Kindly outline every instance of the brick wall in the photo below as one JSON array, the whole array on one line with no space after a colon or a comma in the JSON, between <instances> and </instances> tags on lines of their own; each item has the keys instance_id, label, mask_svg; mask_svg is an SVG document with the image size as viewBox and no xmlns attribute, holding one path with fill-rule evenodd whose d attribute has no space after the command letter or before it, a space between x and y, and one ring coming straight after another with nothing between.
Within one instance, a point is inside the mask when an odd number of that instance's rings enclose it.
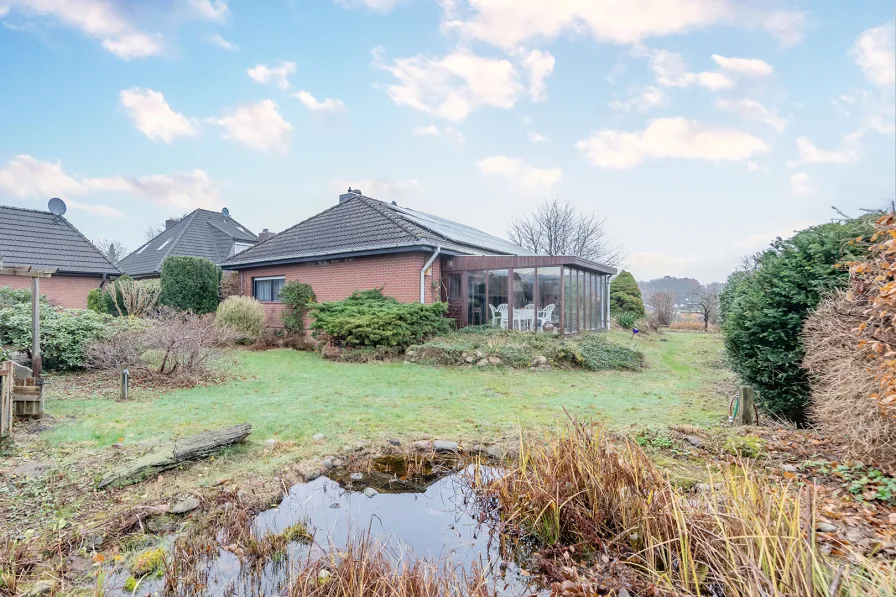
<instances>
[{"instance_id":1,"label":"brick wall","mask_svg":"<svg viewBox=\"0 0 896 597\"><path fill-rule=\"evenodd\" d=\"M98 288L102 282L102 276L86 276L54 275L49 278L41 278L39 284L39 293L47 297L51 304L67 308L87 308L87 294L94 288ZM8 286L17 289L31 289L31 278L19 276L0 275L0 287Z\"/></svg>"},{"instance_id":2,"label":"brick wall","mask_svg":"<svg viewBox=\"0 0 896 597\"><path fill-rule=\"evenodd\" d=\"M331 261L324 263L306 263L259 267L240 271L240 282L241 294L252 296L252 278L257 277L284 275L287 282L295 280L309 284L314 291L318 302L346 299L353 291L383 287L383 293L402 302L418 302L420 292L420 271L432 254L418 251L377 256L363 257ZM426 302L431 303L439 300L439 289L432 290L433 279L438 286L440 278L441 263L438 258L433 264L431 274L425 279ZM282 327L283 306L278 303L265 303L269 327Z\"/></svg>"}]
</instances>

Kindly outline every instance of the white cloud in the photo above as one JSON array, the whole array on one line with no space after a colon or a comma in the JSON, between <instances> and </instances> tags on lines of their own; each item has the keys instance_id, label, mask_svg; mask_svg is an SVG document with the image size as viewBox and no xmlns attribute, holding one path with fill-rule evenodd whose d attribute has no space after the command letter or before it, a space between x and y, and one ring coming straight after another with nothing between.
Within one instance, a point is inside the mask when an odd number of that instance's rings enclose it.
<instances>
[{"instance_id":1,"label":"white cloud","mask_svg":"<svg viewBox=\"0 0 896 597\"><path fill-rule=\"evenodd\" d=\"M760 59L728 58L714 53L711 58L719 65L722 70L752 77L761 77L770 75L774 71L774 67L768 63Z\"/></svg>"},{"instance_id":2,"label":"white cloud","mask_svg":"<svg viewBox=\"0 0 896 597\"><path fill-rule=\"evenodd\" d=\"M135 26L113 3L102 0L3 0L7 10L17 10L27 17L51 18L68 27L78 30L85 35L99 40L105 49L123 59L140 58L160 54L163 49L161 35L141 32Z\"/></svg>"},{"instance_id":3,"label":"white cloud","mask_svg":"<svg viewBox=\"0 0 896 597\"><path fill-rule=\"evenodd\" d=\"M253 148L262 150L284 152L288 150L292 126L280 116L278 104L269 99L254 103L241 105L229 114L221 118L209 118L208 122L221 126L224 130L224 138L234 140Z\"/></svg>"},{"instance_id":4,"label":"white cloud","mask_svg":"<svg viewBox=\"0 0 896 597\"><path fill-rule=\"evenodd\" d=\"M851 52L869 82L881 87L890 88L896 83L896 27L891 23L866 30L859 36L852 48Z\"/></svg>"},{"instance_id":5,"label":"white cloud","mask_svg":"<svg viewBox=\"0 0 896 597\"><path fill-rule=\"evenodd\" d=\"M466 20L456 18L457 3L451 2L452 11L443 23L444 29L458 32L464 38L482 40L507 49L512 49L532 39L552 39L566 32L589 33L599 41L622 44L632 44L649 37L677 34L730 20L735 14L728 0L630 0L623 2L616 0L558 0L551 2L540 0L466 0L473 14Z\"/></svg>"},{"instance_id":6,"label":"white cloud","mask_svg":"<svg viewBox=\"0 0 896 597\"><path fill-rule=\"evenodd\" d=\"M359 190L366 196L387 201L394 200L414 194L419 190L419 184L416 179L400 180L399 181L381 178L369 177L370 178L352 179L347 178L335 181L334 188L343 192L348 188Z\"/></svg>"},{"instance_id":7,"label":"white cloud","mask_svg":"<svg viewBox=\"0 0 896 597\"><path fill-rule=\"evenodd\" d=\"M689 72L681 54L664 50L652 51L650 58L650 68L656 74L659 84L666 86L681 87L688 87L692 85L697 85L705 87L713 91L733 87L735 83L728 75L720 72Z\"/></svg>"},{"instance_id":8,"label":"white cloud","mask_svg":"<svg viewBox=\"0 0 896 597\"><path fill-rule=\"evenodd\" d=\"M481 57L466 49L459 49L441 58L432 58L421 55L395 59L390 65L382 61L382 48L374 48L373 53L375 66L392 74L399 82L385 86L389 96L396 104L408 106L431 115L457 122L462 121L473 111L482 107L513 108L523 90L513 65L507 60Z\"/></svg>"},{"instance_id":9,"label":"white cloud","mask_svg":"<svg viewBox=\"0 0 896 597\"><path fill-rule=\"evenodd\" d=\"M784 46L792 46L798 44L803 40L805 35L804 31L807 24L806 13L795 11L776 11L766 16L761 20L760 27L776 38Z\"/></svg>"},{"instance_id":10,"label":"white cloud","mask_svg":"<svg viewBox=\"0 0 896 597\"><path fill-rule=\"evenodd\" d=\"M813 164L826 163L839 165L853 163L858 161L860 157L860 152L854 145L855 137L847 136L845 139L845 148L838 150L824 150L817 147L805 135L795 139L799 153L799 159L787 162L787 166L795 166L807 164Z\"/></svg>"},{"instance_id":11,"label":"white cloud","mask_svg":"<svg viewBox=\"0 0 896 597\"><path fill-rule=\"evenodd\" d=\"M1 18L7 14L8 14L10 10L9 7L5 6L0 6L0 18Z\"/></svg>"},{"instance_id":12,"label":"white cloud","mask_svg":"<svg viewBox=\"0 0 896 597\"><path fill-rule=\"evenodd\" d=\"M161 140L168 143L180 136L193 136L197 134L197 130L191 120L171 109L162 93L150 89L133 88L120 91L120 99L137 129L153 140Z\"/></svg>"},{"instance_id":13,"label":"white cloud","mask_svg":"<svg viewBox=\"0 0 896 597\"><path fill-rule=\"evenodd\" d=\"M354 8L358 6L363 6L368 9L380 12L389 12L397 6L399 0L335 0L336 3L349 8Z\"/></svg>"},{"instance_id":14,"label":"white cloud","mask_svg":"<svg viewBox=\"0 0 896 597\"><path fill-rule=\"evenodd\" d=\"M534 144L547 142L547 137L541 134L533 132L529 132L528 137L529 141Z\"/></svg>"},{"instance_id":15,"label":"white cloud","mask_svg":"<svg viewBox=\"0 0 896 597\"><path fill-rule=\"evenodd\" d=\"M720 99L715 102L715 107L720 110L736 114L742 118L759 121L764 123L779 133L784 131L788 124L787 120L757 101L745 98L740 100L726 99Z\"/></svg>"},{"instance_id":16,"label":"white cloud","mask_svg":"<svg viewBox=\"0 0 896 597\"><path fill-rule=\"evenodd\" d=\"M289 82L288 77L295 72L296 66L294 62L282 61L278 67L269 67L260 64L247 70L247 74L255 81L262 84L272 83L282 89L289 89Z\"/></svg>"},{"instance_id":17,"label":"white cloud","mask_svg":"<svg viewBox=\"0 0 896 597\"><path fill-rule=\"evenodd\" d=\"M223 49L230 51L238 51L239 47L231 42L227 40L221 35L218 32L208 37L208 41L213 45L217 46Z\"/></svg>"},{"instance_id":18,"label":"white cloud","mask_svg":"<svg viewBox=\"0 0 896 597\"><path fill-rule=\"evenodd\" d=\"M477 163L477 167L482 174L489 176L501 176L517 184L530 193L534 193L549 188L558 182L562 176L562 170L558 168L546 169L537 168L517 158L510 158L501 154L483 159Z\"/></svg>"},{"instance_id":19,"label":"white cloud","mask_svg":"<svg viewBox=\"0 0 896 597\"><path fill-rule=\"evenodd\" d=\"M646 112L650 109L663 106L667 104L667 98L663 90L654 86L646 86L625 101L615 100L609 104L613 110Z\"/></svg>"},{"instance_id":20,"label":"white cloud","mask_svg":"<svg viewBox=\"0 0 896 597\"><path fill-rule=\"evenodd\" d=\"M46 199L56 196L63 197L71 208L95 215L116 217L124 215L117 208L74 200L73 196L91 196L98 193L128 193L151 201L158 204L190 210L200 207L212 209L220 208L222 204L219 192L210 178L204 171L178 172L168 175L153 175L133 177L117 176L102 178L74 178L63 171L60 162L42 162L28 155L18 155L0 169L0 191L12 196L25 199Z\"/></svg>"},{"instance_id":21,"label":"white cloud","mask_svg":"<svg viewBox=\"0 0 896 597\"><path fill-rule=\"evenodd\" d=\"M292 95L300 100L305 107L314 112L342 112L345 108L344 104L341 100L328 98L321 101L317 100L311 93L303 90L293 94Z\"/></svg>"},{"instance_id":22,"label":"white cloud","mask_svg":"<svg viewBox=\"0 0 896 597\"><path fill-rule=\"evenodd\" d=\"M789 178L792 190L796 194L802 196L807 196L813 193L809 181L809 174L805 172L801 172L792 175Z\"/></svg>"},{"instance_id":23,"label":"white cloud","mask_svg":"<svg viewBox=\"0 0 896 597\"><path fill-rule=\"evenodd\" d=\"M435 125L429 125L427 126L417 126L412 129L412 134L419 136L429 136L439 138L445 138L451 140L460 146L464 145L466 139L462 132L452 127L448 126L441 128Z\"/></svg>"},{"instance_id":24,"label":"white cloud","mask_svg":"<svg viewBox=\"0 0 896 597\"><path fill-rule=\"evenodd\" d=\"M555 58L548 52L543 52L536 49L528 53L523 60L522 64L529 77L529 86L528 90L530 98L534 102L538 102L543 101L546 97L546 87L545 80L552 72L555 65Z\"/></svg>"},{"instance_id":25,"label":"white cloud","mask_svg":"<svg viewBox=\"0 0 896 597\"><path fill-rule=\"evenodd\" d=\"M755 162L753 161L749 161L747 165L749 173L750 172L755 172L759 170L760 169L759 165Z\"/></svg>"},{"instance_id":26,"label":"white cloud","mask_svg":"<svg viewBox=\"0 0 896 597\"><path fill-rule=\"evenodd\" d=\"M186 4L191 11L198 17L205 20L216 21L220 22L227 19L231 13L226 0L187 0Z\"/></svg>"},{"instance_id":27,"label":"white cloud","mask_svg":"<svg viewBox=\"0 0 896 597\"><path fill-rule=\"evenodd\" d=\"M651 120L646 130L634 132L603 130L593 132L591 136L578 142L575 147L580 150L588 162L595 166L610 169L632 169L647 159L675 158L714 161L743 161L756 154L768 151L768 146L761 139L736 129L704 125L682 118L662 118Z\"/></svg>"}]
</instances>

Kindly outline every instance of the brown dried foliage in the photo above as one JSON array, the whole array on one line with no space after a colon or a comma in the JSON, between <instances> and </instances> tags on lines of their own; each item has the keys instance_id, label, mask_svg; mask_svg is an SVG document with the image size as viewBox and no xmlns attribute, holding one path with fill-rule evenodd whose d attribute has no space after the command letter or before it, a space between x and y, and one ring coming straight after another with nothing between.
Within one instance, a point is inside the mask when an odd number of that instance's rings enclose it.
<instances>
[{"instance_id":1,"label":"brown dried foliage","mask_svg":"<svg viewBox=\"0 0 896 597\"><path fill-rule=\"evenodd\" d=\"M804 325L804 342L806 353L803 364L809 373L812 386L812 402L809 410L813 421L826 436L843 441L851 457L872 461L889 470L896 470L896 419L883 416L877 402L869 398L879 389L879 382L869 369L865 354L858 346L856 331L866 319L866 309L855 300L854 295L840 291L823 300Z\"/></svg>"}]
</instances>

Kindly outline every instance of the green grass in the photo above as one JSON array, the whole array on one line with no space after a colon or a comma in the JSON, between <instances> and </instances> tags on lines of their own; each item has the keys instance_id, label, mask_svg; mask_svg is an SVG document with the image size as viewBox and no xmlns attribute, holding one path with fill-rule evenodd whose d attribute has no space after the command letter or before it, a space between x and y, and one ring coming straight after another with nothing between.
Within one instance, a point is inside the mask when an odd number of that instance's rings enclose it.
<instances>
[{"instance_id":1,"label":"green grass","mask_svg":"<svg viewBox=\"0 0 896 597\"><path fill-rule=\"evenodd\" d=\"M169 392L152 399L123 403L100 398L54 399L50 389L46 409L59 423L41 436L48 444L82 448L102 448L123 439L127 443L170 438L248 421L253 425L252 441L260 442L269 438L295 443L303 456L357 441L390 438L414 439L423 434L445 439L485 440L540 426L553 425L563 417L563 407L576 416L602 421L615 428L630 426L664 427L673 424L708 425L722 420L727 402L714 388L725 373L711 365L721 357L720 336L691 333L671 333L633 340L624 332L613 332L614 339L621 344L636 346L646 354L648 367L640 372L592 372L568 370L541 372L495 368L443 368L397 363L338 363L322 360L318 354L283 349L264 352L238 351L235 373L243 378L225 384ZM310 441L314 433L325 433L328 445L319 446Z\"/></svg>"}]
</instances>

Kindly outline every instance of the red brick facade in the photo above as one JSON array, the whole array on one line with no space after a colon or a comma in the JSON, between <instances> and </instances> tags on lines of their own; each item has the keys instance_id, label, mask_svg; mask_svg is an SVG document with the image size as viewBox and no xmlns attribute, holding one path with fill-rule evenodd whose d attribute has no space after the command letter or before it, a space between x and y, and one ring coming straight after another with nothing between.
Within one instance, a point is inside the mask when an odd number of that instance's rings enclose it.
<instances>
[{"instance_id":1,"label":"red brick facade","mask_svg":"<svg viewBox=\"0 0 896 597\"><path fill-rule=\"evenodd\" d=\"M46 296L51 304L66 308L87 308L87 295L93 288L99 288L102 282L102 276L78 276L57 274L47 278L40 278L39 287L40 294ZM0 275L0 287L11 287L15 289L30 289L32 280L28 277L18 276Z\"/></svg>"},{"instance_id":2,"label":"red brick facade","mask_svg":"<svg viewBox=\"0 0 896 597\"><path fill-rule=\"evenodd\" d=\"M402 302L418 302L420 295L420 271L433 254L420 251L343 259L320 262L258 267L240 271L240 286L242 295L252 296L252 278L270 276L285 276L286 282L295 280L309 284L314 291L318 302L346 299L353 291L383 287L383 293ZM439 290L441 263L436 259L424 283L426 303L431 303L439 300ZM273 327L282 327L283 304L278 303L264 303L268 316L268 326Z\"/></svg>"}]
</instances>

